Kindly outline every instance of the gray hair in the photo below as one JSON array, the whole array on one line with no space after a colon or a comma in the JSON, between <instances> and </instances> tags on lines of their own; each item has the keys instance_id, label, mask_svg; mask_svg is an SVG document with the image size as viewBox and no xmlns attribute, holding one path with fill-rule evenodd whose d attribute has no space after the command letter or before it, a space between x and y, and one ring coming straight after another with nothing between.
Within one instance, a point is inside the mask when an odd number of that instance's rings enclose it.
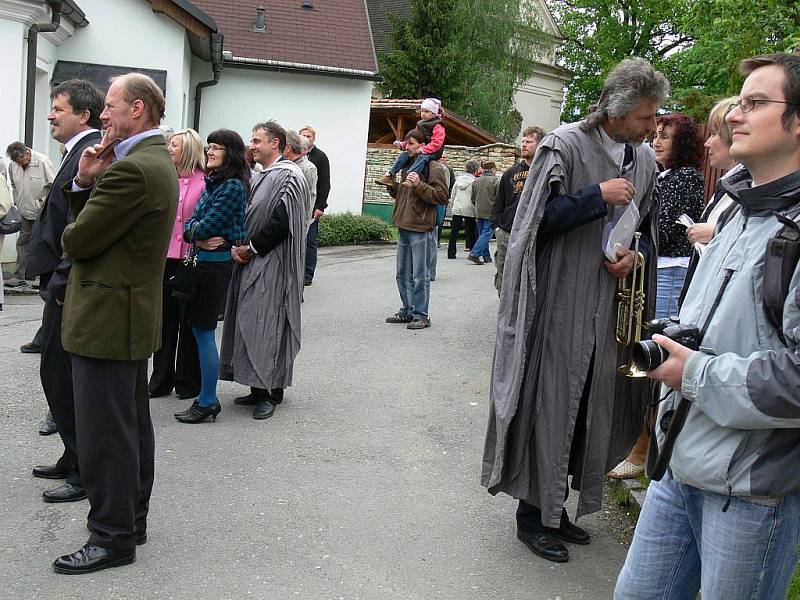
<instances>
[{"instance_id":1,"label":"gray hair","mask_svg":"<svg viewBox=\"0 0 800 600\"><path fill-rule=\"evenodd\" d=\"M620 62L609 74L604 83L602 92L596 105L591 107L588 115L581 124L581 129L585 131L597 127L606 117L623 117L631 112L637 105L641 98L650 98L658 100L659 104L663 104L670 92L670 83L664 75L653 68L650 62L642 58L634 57Z\"/></svg>"},{"instance_id":2,"label":"gray hair","mask_svg":"<svg viewBox=\"0 0 800 600\"><path fill-rule=\"evenodd\" d=\"M476 160L468 160L465 166L465 172L470 174L474 174L480 167L480 163Z\"/></svg>"},{"instance_id":3,"label":"gray hair","mask_svg":"<svg viewBox=\"0 0 800 600\"><path fill-rule=\"evenodd\" d=\"M286 130L286 144L290 151L294 154L302 154L304 145L302 143L306 140L295 131L293 130Z\"/></svg>"},{"instance_id":4,"label":"gray hair","mask_svg":"<svg viewBox=\"0 0 800 600\"><path fill-rule=\"evenodd\" d=\"M24 143L17 141L12 143L7 147L6 154L12 161L16 162L20 160L28 150Z\"/></svg>"}]
</instances>

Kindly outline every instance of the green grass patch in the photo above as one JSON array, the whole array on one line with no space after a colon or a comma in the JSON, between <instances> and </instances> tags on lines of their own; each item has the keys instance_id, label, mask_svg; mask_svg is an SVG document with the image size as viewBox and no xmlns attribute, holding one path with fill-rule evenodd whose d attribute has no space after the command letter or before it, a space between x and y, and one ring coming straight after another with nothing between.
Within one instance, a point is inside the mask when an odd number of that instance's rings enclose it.
<instances>
[{"instance_id":1,"label":"green grass patch","mask_svg":"<svg viewBox=\"0 0 800 600\"><path fill-rule=\"evenodd\" d=\"M786 596L787 600L800 600L800 565L795 570L793 578L791 582ZM800 548L797 550L800 551Z\"/></svg>"},{"instance_id":2,"label":"green grass patch","mask_svg":"<svg viewBox=\"0 0 800 600\"><path fill-rule=\"evenodd\" d=\"M634 522L638 520L640 509L637 503L632 501L631 492L622 480L610 480L612 483L612 490L614 502L621 507L628 511Z\"/></svg>"},{"instance_id":3,"label":"green grass patch","mask_svg":"<svg viewBox=\"0 0 800 600\"><path fill-rule=\"evenodd\" d=\"M379 218L371 215L355 215L350 212L323 216L319 222L319 229L318 246L336 246L358 244L377 241L388 241L392 239L391 226Z\"/></svg>"}]
</instances>

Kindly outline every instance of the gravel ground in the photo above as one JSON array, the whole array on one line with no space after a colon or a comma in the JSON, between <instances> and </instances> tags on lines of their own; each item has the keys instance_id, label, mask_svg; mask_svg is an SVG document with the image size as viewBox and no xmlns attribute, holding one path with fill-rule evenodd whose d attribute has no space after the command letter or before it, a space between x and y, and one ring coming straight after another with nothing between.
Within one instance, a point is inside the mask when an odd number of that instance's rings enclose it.
<instances>
[{"instance_id":1,"label":"gravel ground","mask_svg":"<svg viewBox=\"0 0 800 600\"><path fill-rule=\"evenodd\" d=\"M243 392L242 386L221 382L218 391L224 409L217 422L193 427L176 423L171 413L188 404L171 397L151 401L156 434L156 479L149 524L150 542L138 550L137 564L77 578L52 574L51 560L84 544L87 502L48 506L39 496L54 483L31 478L30 468L57 459L60 441L35 434L46 406L38 378L38 356L19 354L18 347L32 338L41 316L41 303L35 296L8 297L0 319L0 346L4 375L0 399L3 544L0 554L0 598L225 599L229 598L378 599L608 599L626 552L626 524L613 509L580 520L593 535L592 545L572 548L571 562L559 565L538 559L515 539L514 499L490 496L479 484L497 297L492 287L494 266L473 266L460 251L458 260L448 260L441 249L438 278L432 289L432 328L414 333L382 321L398 309L393 247L322 249L317 277L306 291L303 309L303 345L295 367L295 381L272 420L255 422L246 407L233 406L232 399Z\"/></svg>"}]
</instances>

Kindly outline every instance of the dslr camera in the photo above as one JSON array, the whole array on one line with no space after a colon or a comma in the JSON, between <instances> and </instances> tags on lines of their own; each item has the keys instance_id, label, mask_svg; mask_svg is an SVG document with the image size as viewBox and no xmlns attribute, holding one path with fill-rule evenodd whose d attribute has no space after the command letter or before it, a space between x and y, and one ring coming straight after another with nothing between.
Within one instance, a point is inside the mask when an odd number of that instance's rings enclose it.
<instances>
[{"instance_id":1,"label":"dslr camera","mask_svg":"<svg viewBox=\"0 0 800 600\"><path fill-rule=\"evenodd\" d=\"M651 336L655 334L661 334L692 350L698 350L700 343L700 332L698 326L691 324L681 324L672 318L650 320L645 326ZM650 371L660 366L668 357L668 352L649 338L635 343L632 350L632 358L635 365L641 370Z\"/></svg>"}]
</instances>

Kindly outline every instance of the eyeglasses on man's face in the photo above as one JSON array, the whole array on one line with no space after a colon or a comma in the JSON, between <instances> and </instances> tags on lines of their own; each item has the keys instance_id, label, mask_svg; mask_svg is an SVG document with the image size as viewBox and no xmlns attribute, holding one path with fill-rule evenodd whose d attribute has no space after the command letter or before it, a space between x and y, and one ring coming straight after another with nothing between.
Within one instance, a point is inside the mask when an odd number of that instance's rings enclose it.
<instances>
[{"instance_id":1,"label":"eyeglasses on man's face","mask_svg":"<svg viewBox=\"0 0 800 600\"><path fill-rule=\"evenodd\" d=\"M771 103L784 104L792 106L798 106L798 103L760 98L742 97L739 101L731 104L730 106L730 110L738 106L743 113L751 112L757 104L764 103Z\"/></svg>"}]
</instances>

